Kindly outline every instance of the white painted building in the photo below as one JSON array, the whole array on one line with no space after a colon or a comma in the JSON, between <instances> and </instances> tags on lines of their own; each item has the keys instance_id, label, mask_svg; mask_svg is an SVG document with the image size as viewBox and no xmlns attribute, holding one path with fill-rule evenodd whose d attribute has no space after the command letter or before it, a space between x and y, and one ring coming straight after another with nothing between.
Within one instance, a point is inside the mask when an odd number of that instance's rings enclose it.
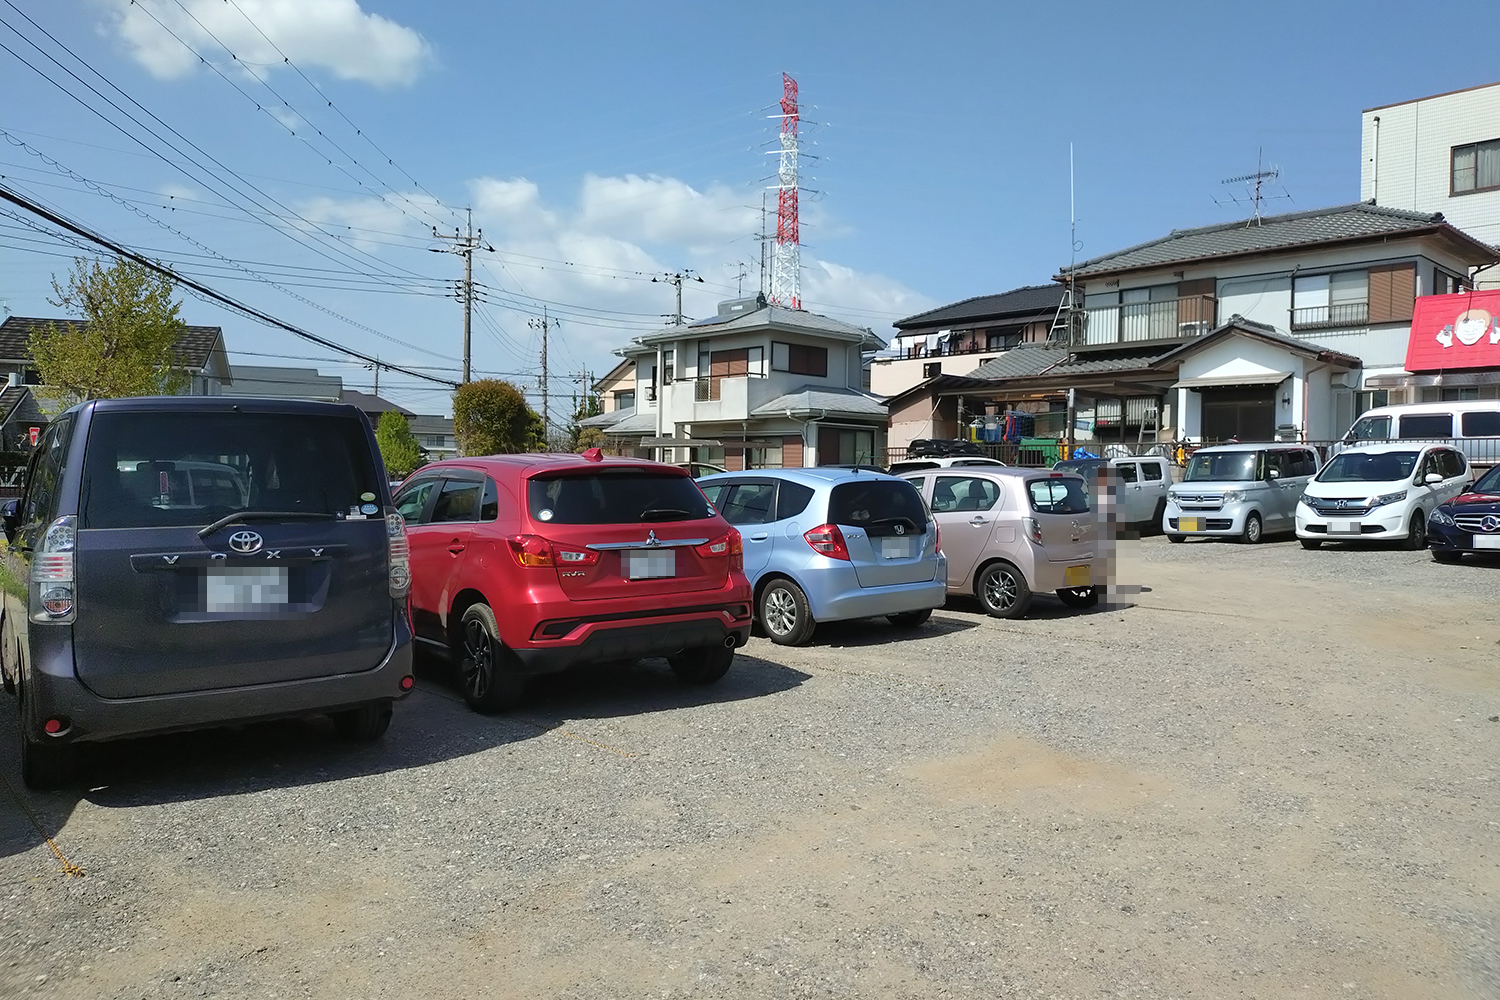
<instances>
[{"instance_id":1,"label":"white painted building","mask_svg":"<svg viewBox=\"0 0 1500 1000\"><path fill-rule=\"evenodd\" d=\"M1361 199L1386 207L1429 213L1441 212L1449 223L1489 245L1500 245L1500 82L1369 109L1362 113ZM1500 284L1498 267L1478 277L1480 286Z\"/></svg>"},{"instance_id":2,"label":"white painted building","mask_svg":"<svg viewBox=\"0 0 1500 1000\"><path fill-rule=\"evenodd\" d=\"M886 409L881 399L863 390L863 354L886 346L873 332L816 314L773 306L760 297L723 302L714 317L642 336L615 352L634 364L634 406L615 408L581 423L602 428L616 446L673 461L700 461L732 469L790 467L875 461L885 450Z\"/></svg>"}]
</instances>

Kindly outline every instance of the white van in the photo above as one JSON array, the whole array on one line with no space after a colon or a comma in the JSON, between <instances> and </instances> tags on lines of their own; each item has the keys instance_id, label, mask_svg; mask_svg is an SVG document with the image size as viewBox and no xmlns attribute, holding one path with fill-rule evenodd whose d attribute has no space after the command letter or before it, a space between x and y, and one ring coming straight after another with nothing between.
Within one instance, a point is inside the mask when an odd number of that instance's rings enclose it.
<instances>
[{"instance_id":1,"label":"white van","mask_svg":"<svg viewBox=\"0 0 1500 1000\"><path fill-rule=\"evenodd\" d=\"M1402 441L1427 442L1451 445L1462 451L1473 464L1484 466L1500 465L1500 400L1469 400L1384 406L1371 409L1359 416L1341 442L1342 447L1369 442Z\"/></svg>"}]
</instances>

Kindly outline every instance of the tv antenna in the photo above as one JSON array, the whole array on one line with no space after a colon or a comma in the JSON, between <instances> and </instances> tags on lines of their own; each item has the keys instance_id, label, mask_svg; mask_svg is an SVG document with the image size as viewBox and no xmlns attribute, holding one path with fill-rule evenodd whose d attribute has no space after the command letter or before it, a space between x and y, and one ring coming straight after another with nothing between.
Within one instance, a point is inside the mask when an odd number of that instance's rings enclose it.
<instances>
[{"instance_id":1,"label":"tv antenna","mask_svg":"<svg viewBox=\"0 0 1500 1000\"><path fill-rule=\"evenodd\" d=\"M1260 224L1262 217L1261 209L1263 202L1282 199L1291 200L1290 195L1283 186L1280 194L1267 194L1264 187L1280 178L1282 169L1274 165L1263 165L1263 146L1257 152L1257 168L1255 172L1222 180L1223 185L1246 185L1247 196L1231 194L1224 199L1215 198L1216 205L1225 206L1231 204L1241 208L1248 206L1252 208L1252 216L1247 226Z\"/></svg>"}]
</instances>

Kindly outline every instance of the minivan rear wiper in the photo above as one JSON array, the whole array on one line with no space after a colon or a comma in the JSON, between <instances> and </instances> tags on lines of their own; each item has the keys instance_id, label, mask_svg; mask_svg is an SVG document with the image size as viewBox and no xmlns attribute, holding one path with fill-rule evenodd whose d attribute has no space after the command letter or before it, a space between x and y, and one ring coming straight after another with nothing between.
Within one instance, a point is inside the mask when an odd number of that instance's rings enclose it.
<instances>
[{"instance_id":1,"label":"minivan rear wiper","mask_svg":"<svg viewBox=\"0 0 1500 1000\"><path fill-rule=\"evenodd\" d=\"M258 520L264 521L299 520L312 520L335 519L334 513L305 511L244 511L225 516L200 529L198 533L199 538L205 538L222 528L240 521Z\"/></svg>"},{"instance_id":2,"label":"minivan rear wiper","mask_svg":"<svg viewBox=\"0 0 1500 1000\"><path fill-rule=\"evenodd\" d=\"M690 518L692 515L690 511L676 508L650 508L643 511L638 519L642 522L655 521L661 521Z\"/></svg>"}]
</instances>

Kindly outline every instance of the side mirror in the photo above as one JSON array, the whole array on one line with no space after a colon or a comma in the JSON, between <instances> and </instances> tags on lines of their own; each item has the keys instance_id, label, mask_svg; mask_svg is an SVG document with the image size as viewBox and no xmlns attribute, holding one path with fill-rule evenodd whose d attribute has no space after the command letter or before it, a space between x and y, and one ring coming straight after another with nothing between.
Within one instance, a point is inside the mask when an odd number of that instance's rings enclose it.
<instances>
[{"instance_id":1,"label":"side mirror","mask_svg":"<svg viewBox=\"0 0 1500 1000\"><path fill-rule=\"evenodd\" d=\"M1269 469L1267 472L1267 476L1268 480L1275 480L1280 478L1280 474L1279 470L1273 469Z\"/></svg>"},{"instance_id":2,"label":"side mirror","mask_svg":"<svg viewBox=\"0 0 1500 1000\"><path fill-rule=\"evenodd\" d=\"M1443 477L1441 474L1433 472L1428 472L1424 478L1424 483L1429 485L1439 483L1443 481Z\"/></svg>"},{"instance_id":3,"label":"side mirror","mask_svg":"<svg viewBox=\"0 0 1500 1000\"><path fill-rule=\"evenodd\" d=\"M2 521L7 541L13 541L19 523L19 499L10 499L0 505L0 521Z\"/></svg>"}]
</instances>

